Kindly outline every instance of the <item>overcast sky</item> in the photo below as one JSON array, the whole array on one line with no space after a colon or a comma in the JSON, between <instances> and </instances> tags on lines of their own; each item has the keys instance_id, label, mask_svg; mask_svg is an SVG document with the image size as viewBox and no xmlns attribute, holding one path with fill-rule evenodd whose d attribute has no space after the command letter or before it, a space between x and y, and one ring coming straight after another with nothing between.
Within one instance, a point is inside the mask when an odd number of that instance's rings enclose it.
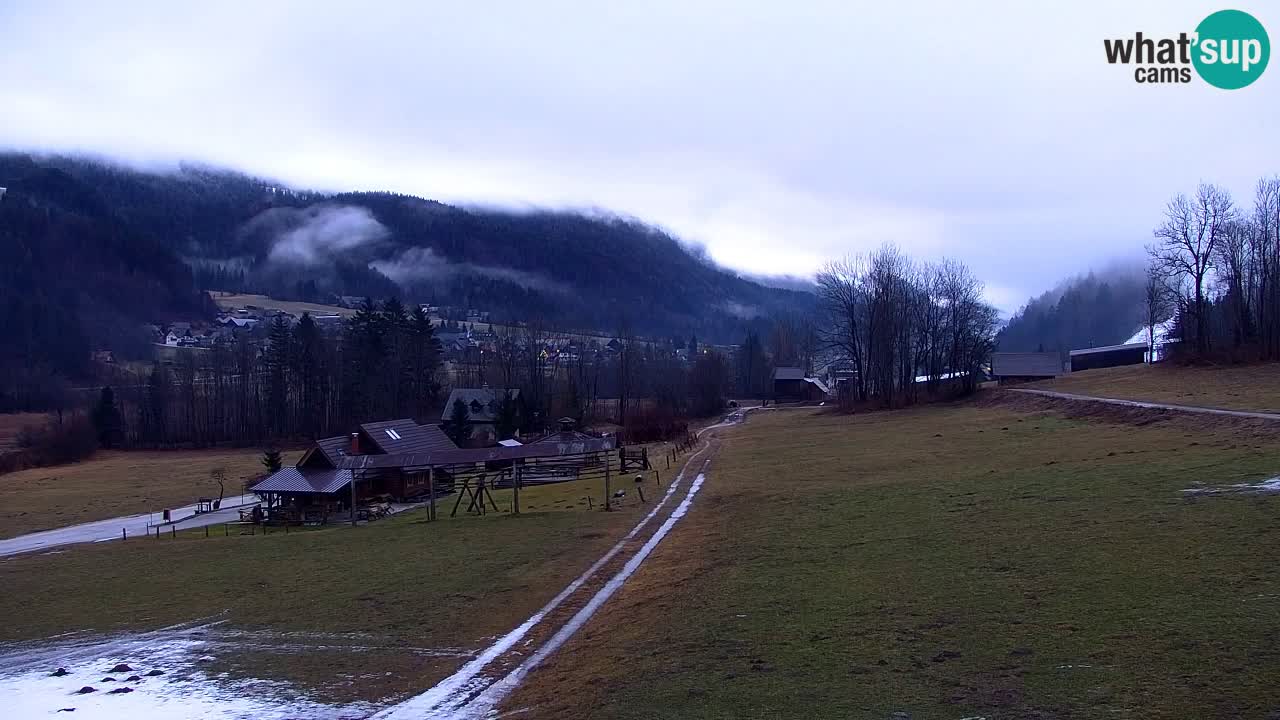
<instances>
[{"instance_id":1,"label":"overcast sky","mask_svg":"<svg viewBox=\"0 0 1280 720\"><path fill-rule=\"evenodd\" d=\"M1208 13L1231 6L1251 12L1277 36L1280 11L1263 3L1125 2L908 3L705 1L698 0L463 2L424 0L341 5L323 2L73 2L4 0L0 8L0 146L61 151L84 150L151 164L187 159L216 163L323 190L390 189L457 203L603 208L633 215L701 244L722 264L757 273L809 274L827 260L893 241L919 258L960 257L987 282L989 299L1008 312L1070 274L1140 255L1168 197L1206 180L1224 184L1246 203L1259 176L1280 172L1280 68L1273 68L1248 88L1228 93L1196 80L1190 85L1138 85L1130 68L1106 65L1102 38L1190 32Z\"/></svg>"}]
</instances>

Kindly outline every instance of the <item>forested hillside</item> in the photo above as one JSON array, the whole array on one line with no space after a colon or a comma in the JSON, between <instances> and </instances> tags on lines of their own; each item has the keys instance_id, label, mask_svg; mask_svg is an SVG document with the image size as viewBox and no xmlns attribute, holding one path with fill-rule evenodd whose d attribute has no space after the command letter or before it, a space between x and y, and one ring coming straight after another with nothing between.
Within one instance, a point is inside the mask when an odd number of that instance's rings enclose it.
<instances>
[{"instance_id":1,"label":"forested hillside","mask_svg":"<svg viewBox=\"0 0 1280 720\"><path fill-rule=\"evenodd\" d=\"M610 330L625 322L636 333L696 335L713 340L737 338L750 322L778 311L810 307L814 298L809 293L765 287L714 265L662 231L628 218L558 212L511 212L459 208L411 196L377 192L326 195L283 188L281 184L224 171L186 166L172 173L147 173L82 159L0 155L0 184L39 203L75 202L97 222L113 222L123 243L166 264L177 256L193 268L197 288L258 292L281 298L324 302L335 296L397 296L407 302L428 301L489 311L495 320L521 320L535 316L564 329ZM60 181L55 200L49 200L30 179L55 173ZM189 302L172 306L175 312L190 312Z\"/></svg>"},{"instance_id":2,"label":"forested hillside","mask_svg":"<svg viewBox=\"0 0 1280 720\"><path fill-rule=\"evenodd\" d=\"M1061 351L1122 343L1143 324L1145 279L1141 267L1111 271L1103 274L1090 274L1067 281L1057 288L1032 299L1012 317L998 338L998 349L1007 352Z\"/></svg>"},{"instance_id":3,"label":"forested hillside","mask_svg":"<svg viewBox=\"0 0 1280 720\"><path fill-rule=\"evenodd\" d=\"M92 348L145 347L151 340L142 332L142 323L211 316L213 309L206 295L197 292L190 269L159 236L121 219L93 190L59 169L28 166L20 176L7 178L0 186L8 188L0 200L0 326L5 334L0 349L0 405L43 406L49 401L41 397L12 398L5 395L52 393L58 384L47 382L52 377L77 377L86 368Z\"/></svg>"}]
</instances>

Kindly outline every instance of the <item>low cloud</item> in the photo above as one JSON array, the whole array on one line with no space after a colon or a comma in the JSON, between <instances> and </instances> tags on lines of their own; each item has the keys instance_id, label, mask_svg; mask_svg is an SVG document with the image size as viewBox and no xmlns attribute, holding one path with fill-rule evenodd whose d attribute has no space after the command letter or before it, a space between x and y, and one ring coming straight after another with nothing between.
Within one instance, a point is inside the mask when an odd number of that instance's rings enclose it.
<instances>
[{"instance_id":1,"label":"low cloud","mask_svg":"<svg viewBox=\"0 0 1280 720\"><path fill-rule=\"evenodd\" d=\"M722 308L730 315L737 318L745 320L749 320L759 316L762 314L757 307L729 300L722 303Z\"/></svg>"},{"instance_id":2,"label":"low cloud","mask_svg":"<svg viewBox=\"0 0 1280 720\"><path fill-rule=\"evenodd\" d=\"M505 281L532 290L565 294L572 293L567 286L540 275L507 267L478 265L471 263L454 263L438 255L430 248L415 247L404 251L394 258L370 262L369 266L402 286L423 282L444 282L458 277L479 276Z\"/></svg>"},{"instance_id":3,"label":"low cloud","mask_svg":"<svg viewBox=\"0 0 1280 720\"><path fill-rule=\"evenodd\" d=\"M337 255L378 242L389 235L389 231L365 208L348 206L316 205L305 208L274 208L263 213L253 220L248 229L252 232L265 230L277 236L268 253L268 261L300 265L315 265L327 263Z\"/></svg>"}]
</instances>

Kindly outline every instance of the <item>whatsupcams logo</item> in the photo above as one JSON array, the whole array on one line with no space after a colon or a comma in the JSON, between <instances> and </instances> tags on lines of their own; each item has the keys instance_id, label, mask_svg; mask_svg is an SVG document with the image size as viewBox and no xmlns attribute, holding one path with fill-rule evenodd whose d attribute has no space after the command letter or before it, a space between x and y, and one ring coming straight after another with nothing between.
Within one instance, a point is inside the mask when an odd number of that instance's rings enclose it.
<instances>
[{"instance_id":1,"label":"whatsupcams logo","mask_svg":"<svg viewBox=\"0 0 1280 720\"><path fill-rule=\"evenodd\" d=\"M1206 82L1221 89L1238 89L1250 85L1263 73L1269 61L1269 38L1262 24L1250 14L1237 10L1221 10L1203 19L1193 33L1181 33L1175 38L1151 38L1138 31L1133 38L1104 40L1107 61L1112 64L1136 65L1133 77L1137 83L1191 83L1193 69Z\"/></svg>"}]
</instances>

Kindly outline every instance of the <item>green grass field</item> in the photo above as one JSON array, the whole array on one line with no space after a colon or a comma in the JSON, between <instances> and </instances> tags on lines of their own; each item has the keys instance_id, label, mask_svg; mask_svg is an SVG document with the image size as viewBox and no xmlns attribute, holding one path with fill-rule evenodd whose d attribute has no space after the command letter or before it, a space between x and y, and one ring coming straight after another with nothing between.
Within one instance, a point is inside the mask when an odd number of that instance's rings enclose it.
<instances>
[{"instance_id":1,"label":"green grass field","mask_svg":"<svg viewBox=\"0 0 1280 720\"><path fill-rule=\"evenodd\" d=\"M1280 632L1280 496L1270 495L1185 496L1182 489L1254 481L1280 474L1280 439L1270 425L1137 415L1127 424L987 401L845 417L804 410L762 412L731 432L692 511L598 615L519 688L506 707L530 718L889 718L959 718L1263 717L1280 707L1280 655L1273 640ZM640 512L633 498L616 514L574 508L600 487L563 485L527 489L521 496L526 512L425 522L420 511L353 529L205 538L200 532L0 559L0 643L80 630L150 629L213 615L246 632L363 634L361 642L384 646L375 654L329 650L283 654L257 647L220 655L215 670L292 681L319 699L384 700L419 691L448 674L493 636L510 630L576 576L632 525Z\"/></svg>"},{"instance_id":2,"label":"green grass field","mask_svg":"<svg viewBox=\"0 0 1280 720\"><path fill-rule=\"evenodd\" d=\"M1263 717L1280 708L1280 654L1274 641L1280 629L1280 497L1257 495L1186 498L1181 491L1199 482L1220 486L1280 474L1280 439L1273 430L1244 426L1216 429L1197 418L1129 426L998 407L944 406L850 418L799 411L760 414L731 434L693 511L612 602L509 700L507 709L534 708L520 717L593 718L888 718L899 712L919 718Z\"/></svg>"},{"instance_id":3,"label":"green grass field","mask_svg":"<svg viewBox=\"0 0 1280 720\"><path fill-rule=\"evenodd\" d=\"M0 538L126 515L160 511L190 504L200 497L218 497L218 485L209 477L212 468L221 467L226 471L226 495L240 495L244 479L260 475L266 471L260 462L262 451L249 449L221 449L185 451L100 451L89 460L67 465L31 469L0 475ZM287 464L296 461L300 453L288 451L284 458Z\"/></svg>"},{"instance_id":4,"label":"green grass field","mask_svg":"<svg viewBox=\"0 0 1280 720\"><path fill-rule=\"evenodd\" d=\"M523 514L509 515L510 489L492 493L503 513L449 518L453 497L441 499L438 522L427 523L422 509L354 528L343 526L240 535L236 526L189 530L119 543L69 546L48 554L28 554L0 560L0 615L11 619L0 626L0 644L48 637L72 631L103 633L149 630L208 617L226 621L228 627L265 636L243 652L221 653L211 671L294 682L316 698L343 702L397 697L422 690L452 671L489 638L512 629L563 588L615 542L650 506L640 506L629 483L629 496L611 513L600 512L604 484L595 479L526 488L521 494ZM273 650L272 644L304 645L312 632L326 636L315 651ZM343 644L379 645L379 653L342 651ZM330 639L327 634L360 633L359 640ZM586 495L592 495L596 512L587 511Z\"/></svg>"},{"instance_id":5,"label":"green grass field","mask_svg":"<svg viewBox=\"0 0 1280 720\"><path fill-rule=\"evenodd\" d=\"M620 512L499 514L427 523L419 511L360 527L222 537L220 527L207 540L200 531L120 543L68 548L56 555L26 555L0 560L0 612L11 620L0 628L0 641L27 640L75 630L102 632L150 629L216 615L236 628L291 633L362 633L391 648L374 661L366 654L321 653L315 656L248 652L221 659L228 666L302 684L323 698L371 700L422 689L462 662L455 657L423 658L395 652L395 646L475 650L488 637L517 625L607 549L635 517L634 506ZM356 688L340 688L336 674L369 670L373 661L379 678Z\"/></svg>"},{"instance_id":6,"label":"green grass field","mask_svg":"<svg viewBox=\"0 0 1280 720\"><path fill-rule=\"evenodd\" d=\"M1190 367L1162 363L1154 365L1139 365L1078 372L1049 381L1030 384L1025 387L1121 399L1138 400L1229 409L1280 413L1280 363L1214 367Z\"/></svg>"}]
</instances>

